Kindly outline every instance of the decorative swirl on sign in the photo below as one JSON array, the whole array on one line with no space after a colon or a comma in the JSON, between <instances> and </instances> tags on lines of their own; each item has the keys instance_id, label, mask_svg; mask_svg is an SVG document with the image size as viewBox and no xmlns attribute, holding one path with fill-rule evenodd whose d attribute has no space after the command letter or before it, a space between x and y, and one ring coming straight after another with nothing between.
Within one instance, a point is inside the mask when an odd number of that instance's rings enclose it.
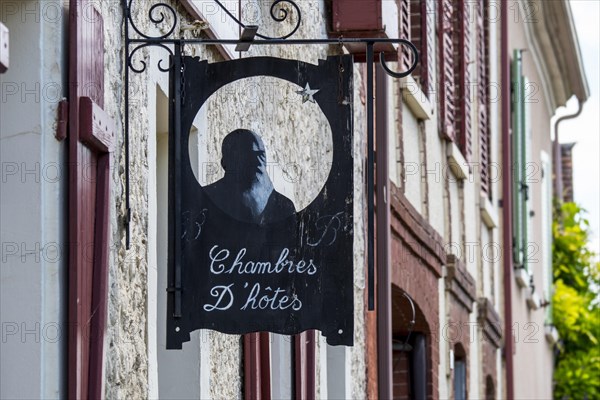
<instances>
[{"instance_id":1,"label":"decorative swirl on sign","mask_svg":"<svg viewBox=\"0 0 600 400\"><path fill-rule=\"evenodd\" d=\"M159 47L165 50L173 57L173 52L170 48L163 44L157 43L146 43L136 46L131 52L128 57L128 65L131 70L137 73L143 73L147 68L147 64L145 60L140 60L141 68L135 68L133 61L134 55L140 50L146 47L154 46ZM164 72L168 72L172 67L172 62L166 68L162 66L164 60L160 59L157 64L160 71Z\"/></svg>"},{"instance_id":2,"label":"decorative swirl on sign","mask_svg":"<svg viewBox=\"0 0 600 400\"><path fill-rule=\"evenodd\" d=\"M336 241L338 232L343 228L343 224L341 218L344 214L344 212L339 212L333 215L326 215L319 218L315 223L315 227L320 233L320 237L316 240L311 241L308 237L307 240L307 244L312 247L315 247L320 245L329 246L333 244Z\"/></svg>"},{"instance_id":3,"label":"decorative swirl on sign","mask_svg":"<svg viewBox=\"0 0 600 400\"><path fill-rule=\"evenodd\" d=\"M399 39L397 44L408 46L413 54L413 61L410 67L407 71L399 72L394 72L387 66L383 52L380 52L379 56L380 63L383 68L387 74L395 78L402 78L407 76L411 74L417 66L419 59L418 51L415 45L411 42L407 40L403 39Z\"/></svg>"},{"instance_id":4,"label":"decorative swirl on sign","mask_svg":"<svg viewBox=\"0 0 600 400\"><path fill-rule=\"evenodd\" d=\"M290 0L276 0L272 5L270 9L270 14L272 19L277 22L284 22L288 17L291 12L281 6L279 9L280 16L278 18L275 14L275 10L276 6L282 3L289 3L291 7L295 10L298 16L296 23L291 32L286 35L276 38L272 38L264 35L258 34L255 36L265 39L286 39L294 34L299 29L301 22L301 12L297 4Z\"/></svg>"},{"instance_id":5,"label":"decorative swirl on sign","mask_svg":"<svg viewBox=\"0 0 600 400\"><path fill-rule=\"evenodd\" d=\"M172 35L177 25L178 20L176 11L169 5L165 3L157 3L151 6L148 12L148 17L151 22L155 24L163 24L167 19L164 10L168 11L172 18L172 22L166 34L156 36L152 36L145 34L138 28L133 19L131 14L133 0L129 0L126 17L134 30L137 34L146 39L165 39Z\"/></svg>"},{"instance_id":6,"label":"decorative swirl on sign","mask_svg":"<svg viewBox=\"0 0 600 400\"><path fill-rule=\"evenodd\" d=\"M287 3L295 10L298 16L296 23L291 32L285 35L278 37L271 37L257 33L256 37L268 40L281 39L286 39L293 35L298 30L301 23L301 11L297 4L291 0L276 0L271 6L270 11L270 15L273 20L280 23L286 21L290 15L290 11L286 9L282 6L282 3ZM214 0L228 16L242 28L248 27L236 17L218 0ZM279 16L276 15L276 9L278 5L280 5L279 12Z\"/></svg>"}]
</instances>

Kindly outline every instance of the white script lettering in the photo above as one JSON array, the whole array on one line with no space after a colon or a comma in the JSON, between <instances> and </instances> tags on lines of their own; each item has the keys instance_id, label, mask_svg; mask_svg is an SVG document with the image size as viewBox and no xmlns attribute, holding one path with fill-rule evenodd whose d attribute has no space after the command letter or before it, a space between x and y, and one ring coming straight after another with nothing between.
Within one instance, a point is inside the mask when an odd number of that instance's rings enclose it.
<instances>
[{"instance_id":1,"label":"white script lettering","mask_svg":"<svg viewBox=\"0 0 600 400\"><path fill-rule=\"evenodd\" d=\"M241 274L270 274L279 273L286 271L291 274L295 273L313 275L317 272L317 268L312 259L307 261L302 259L296 262L293 260L288 259L289 252L289 248L283 248L276 263L269 261L244 260L247 251L246 248L241 248L229 266L226 262L230 257L231 253L230 250L224 248L219 250L219 245L214 245L209 252L210 264L210 269L213 274L217 275L225 273L230 274L234 273Z\"/></svg>"},{"instance_id":2,"label":"white script lettering","mask_svg":"<svg viewBox=\"0 0 600 400\"><path fill-rule=\"evenodd\" d=\"M302 307L302 303L295 293L291 296L285 295L279 296L286 291L279 287L274 290L270 287L265 288L262 296L260 296L261 292L261 287L259 283L255 283L245 303L241 308L241 310L245 310L250 309L255 310L257 309L264 310L268 308L272 310L283 310L291 308L296 311L300 310Z\"/></svg>"},{"instance_id":3,"label":"white script lettering","mask_svg":"<svg viewBox=\"0 0 600 400\"><path fill-rule=\"evenodd\" d=\"M210 312L214 310L226 310L230 308L233 303L234 299L233 293L231 287L235 284L231 284L227 286L216 286L211 289L210 294L214 297L218 297L217 302L213 305L209 304L205 304L203 307L205 311ZM229 299L229 304L222 306L221 303L225 301L227 295Z\"/></svg>"}]
</instances>

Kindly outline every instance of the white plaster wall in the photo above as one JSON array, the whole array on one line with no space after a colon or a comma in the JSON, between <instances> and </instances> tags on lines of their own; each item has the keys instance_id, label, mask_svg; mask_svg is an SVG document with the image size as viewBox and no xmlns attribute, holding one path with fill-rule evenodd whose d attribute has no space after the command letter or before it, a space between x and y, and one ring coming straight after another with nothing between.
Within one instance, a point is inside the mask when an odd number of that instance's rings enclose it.
<instances>
[{"instance_id":1,"label":"white plaster wall","mask_svg":"<svg viewBox=\"0 0 600 400\"><path fill-rule=\"evenodd\" d=\"M527 30L529 25L521 19L509 21L509 33L511 45L510 52L511 58L513 49L528 49L523 54L523 71L531 85L528 92L528 107L531 132L531 146L532 164L528 171L530 190L530 209L536 213L531 221L534 228L529 234L530 250L539 249L530 260L530 272L533 273L536 291L544 287L541 257L543 246L543 236L541 230L541 181L539 172L535 174L535 169L541 165L540 154L542 150L551 155L550 120L554 111L549 109L547 100L551 86L545 82L539 68L542 63L530 40ZM514 382L515 398L521 399L535 397L552 398L552 386L553 356L552 349L544 337L545 309L529 310L525 302L527 289L521 289L512 281L512 295L514 331L517 335L514 360L515 370L515 378ZM524 365L531 366L523 369Z\"/></svg>"},{"instance_id":2,"label":"white plaster wall","mask_svg":"<svg viewBox=\"0 0 600 400\"><path fill-rule=\"evenodd\" d=\"M0 75L0 163L2 170L0 197L0 208L2 257L0 272L0 312L2 323L0 374L2 381L0 388L0 398L59 398L64 396L66 326L65 325L66 264L65 227L61 224L65 217L65 190L67 181L65 159L66 145L54 139L57 105L66 90L62 67L64 32L60 1L44 1L18 1L2 6L1 20L10 30L11 65L7 73ZM57 14L45 14L50 9L58 10Z\"/></svg>"},{"instance_id":3,"label":"white plaster wall","mask_svg":"<svg viewBox=\"0 0 600 400\"><path fill-rule=\"evenodd\" d=\"M445 145L439 136L437 129L437 113L431 119L425 122L425 131L427 146L427 169L429 216L429 222L436 230L440 235L445 236L447 221L446 223L447 204L446 200L445 179L447 173L445 153Z\"/></svg>"},{"instance_id":4,"label":"white plaster wall","mask_svg":"<svg viewBox=\"0 0 600 400\"><path fill-rule=\"evenodd\" d=\"M449 184L449 190L450 208L449 212L450 226L450 237L446 245L448 253L452 253L461 258L461 260L464 256L464 245L462 233L462 226L461 211L460 195L458 185L453 175L449 173L451 177Z\"/></svg>"},{"instance_id":5,"label":"white plaster wall","mask_svg":"<svg viewBox=\"0 0 600 400\"><path fill-rule=\"evenodd\" d=\"M405 194L407 198L417 211L422 212L422 179L421 175L422 171L421 154L421 139L417 120L407 106L402 107L403 137L404 164L405 190Z\"/></svg>"},{"instance_id":6,"label":"white plaster wall","mask_svg":"<svg viewBox=\"0 0 600 400\"><path fill-rule=\"evenodd\" d=\"M482 243L480 232L479 187L475 185L475 181L468 179L464 183L463 194L462 192L464 208L463 213L460 217L464 222L464 227L465 245L463 258L468 272L476 279L482 279L478 275L478 268L481 262L480 251ZM472 178L473 174L469 176Z\"/></svg>"}]
</instances>

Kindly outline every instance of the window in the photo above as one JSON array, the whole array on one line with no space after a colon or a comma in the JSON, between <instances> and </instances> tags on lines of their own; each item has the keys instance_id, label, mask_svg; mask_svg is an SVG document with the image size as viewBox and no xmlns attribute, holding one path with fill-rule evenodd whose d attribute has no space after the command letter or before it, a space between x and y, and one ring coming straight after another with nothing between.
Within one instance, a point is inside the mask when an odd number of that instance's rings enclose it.
<instances>
[{"instance_id":1,"label":"window","mask_svg":"<svg viewBox=\"0 0 600 400\"><path fill-rule=\"evenodd\" d=\"M410 337L408 343L406 343L406 336L395 338L393 345L393 398L396 400L411 399L423 399L427 398L427 362L426 339L425 335L421 333L413 333Z\"/></svg>"},{"instance_id":2,"label":"window","mask_svg":"<svg viewBox=\"0 0 600 400\"><path fill-rule=\"evenodd\" d=\"M451 141L457 142L460 150L466 161L470 161L472 150L471 145L472 141L471 134L471 100L469 88L470 76L469 72L470 56L470 40L469 9L467 1L463 0L454 1L450 0L438 0L438 32L440 67L440 108L441 136Z\"/></svg>"},{"instance_id":3,"label":"window","mask_svg":"<svg viewBox=\"0 0 600 400\"><path fill-rule=\"evenodd\" d=\"M454 378L453 382L454 392L454 400L466 400L466 363L464 358L460 358L456 357L454 361Z\"/></svg>"},{"instance_id":4,"label":"window","mask_svg":"<svg viewBox=\"0 0 600 400\"><path fill-rule=\"evenodd\" d=\"M158 83L154 94L149 96L149 109L154 108L154 118L150 118L150 130L155 136L148 143L149 174L148 179L148 237L149 249L148 260L149 266L148 277L148 339L149 377L148 398L210 398L210 385L209 387L211 345L210 334L199 330L192 333L189 342L184 343L182 350L166 350L166 315L167 293L165 289L168 285L167 267L168 201L168 173L169 169L168 138L169 101L165 90ZM198 147L198 128L204 121L196 120L192 128L189 145ZM197 174L199 163L196 152L192 152L192 167Z\"/></svg>"}]
</instances>

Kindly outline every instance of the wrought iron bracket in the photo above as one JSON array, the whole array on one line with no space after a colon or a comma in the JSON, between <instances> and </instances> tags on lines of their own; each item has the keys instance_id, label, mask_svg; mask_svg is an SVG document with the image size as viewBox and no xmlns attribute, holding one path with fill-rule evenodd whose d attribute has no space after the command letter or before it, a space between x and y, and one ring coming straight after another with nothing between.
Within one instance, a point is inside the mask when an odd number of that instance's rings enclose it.
<instances>
[{"instance_id":1,"label":"wrought iron bracket","mask_svg":"<svg viewBox=\"0 0 600 400\"><path fill-rule=\"evenodd\" d=\"M270 17L277 22L284 22L296 14L296 20L290 32L279 37L271 37L259 32L260 27L245 24L237 18L218 0L213 0L226 15L243 29L244 33L237 39L184 38L173 35L179 23L177 11L169 4L158 2L149 7L147 17L150 22L162 28L163 34L153 36L142 31L136 23L135 0L121 0L124 19L125 52L124 85L124 139L125 161L125 207L126 247L130 248L131 205L130 200L130 161L129 142L130 138L129 119L129 82L130 72L143 73L148 68L144 59L135 62L136 55L143 49L149 47L158 47L164 50L170 61L174 56L183 54L184 46L235 45L242 51L246 50L251 46L331 45L364 44L366 49L367 83L367 153L368 233L368 310L374 310L374 274L375 252L374 239L375 233L374 194L375 159L374 148L374 74L373 65L375 60L374 45L382 43L390 43L408 47L412 53L412 64L407 71L393 72L386 63L383 51L379 55L379 61L385 72L395 78L406 77L416 68L419 58L417 49L413 43L406 39L386 38L354 38L290 39L300 27L302 16L299 6L292 0L274 0L270 10ZM160 59L156 65L161 72L169 72L177 63L165 65L165 59ZM282 7L286 4L292 11ZM173 288L176 293L181 289Z\"/></svg>"}]
</instances>

